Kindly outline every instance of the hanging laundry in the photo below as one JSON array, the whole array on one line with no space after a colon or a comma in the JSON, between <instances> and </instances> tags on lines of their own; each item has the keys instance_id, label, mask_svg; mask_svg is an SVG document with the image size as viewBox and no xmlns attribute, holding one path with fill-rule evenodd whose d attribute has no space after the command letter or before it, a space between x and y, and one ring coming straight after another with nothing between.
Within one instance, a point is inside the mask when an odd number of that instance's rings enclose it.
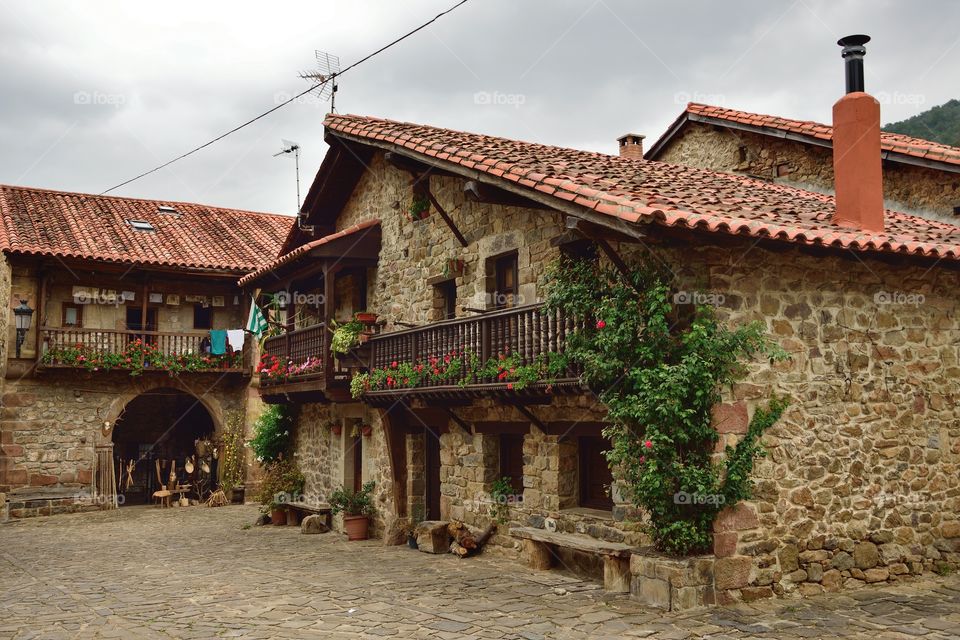
<instances>
[{"instance_id":1,"label":"hanging laundry","mask_svg":"<svg viewBox=\"0 0 960 640\"><path fill-rule=\"evenodd\" d=\"M210 330L211 348L211 353L214 355L222 355L226 354L227 330Z\"/></svg>"},{"instance_id":2,"label":"hanging laundry","mask_svg":"<svg viewBox=\"0 0 960 640\"><path fill-rule=\"evenodd\" d=\"M244 343L244 329L232 329L227 331L227 337L228 343L233 350L236 351L242 350Z\"/></svg>"}]
</instances>

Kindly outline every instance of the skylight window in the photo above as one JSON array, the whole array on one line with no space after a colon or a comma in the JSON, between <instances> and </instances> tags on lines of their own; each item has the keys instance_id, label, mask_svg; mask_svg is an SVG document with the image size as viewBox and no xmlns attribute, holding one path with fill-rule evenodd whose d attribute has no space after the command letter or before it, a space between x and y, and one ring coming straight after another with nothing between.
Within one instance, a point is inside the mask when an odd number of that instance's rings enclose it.
<instances>
[{"instance_id":1,"label":"skylight window","mask_svg":"<svg viewBox=\"0 0 960 640\"><path fill-rule=\"evenodd\" d=\"M175 207L166 205L158 205L158 212L162 214L166 214L179 215L180 213Z\"/></svg>"},{"instance_id":2,"label":"skylight window","mask_svg":"<svg viewBox=\"0 0 960 640\"><path fill-rule=\"evenodd\" d=\"M156 231L155 227L151 223L147 221L139 220L127 220L128 224L134 229L138 231Z\"/></svg>"}]
</instances>

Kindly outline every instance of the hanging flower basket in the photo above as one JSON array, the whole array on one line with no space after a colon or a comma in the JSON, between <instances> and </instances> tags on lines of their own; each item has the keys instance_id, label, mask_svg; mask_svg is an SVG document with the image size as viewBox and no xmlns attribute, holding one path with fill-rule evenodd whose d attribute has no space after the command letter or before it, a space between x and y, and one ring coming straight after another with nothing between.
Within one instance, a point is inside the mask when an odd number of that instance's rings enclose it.
<instances>
[{"instance_id":1,"label":"hanging flower basket","mask_svg":"<svg viewBox=\"0 0 960 640\"><path fill-rule=\"evenodd\" d=\"M362 436L367 437L371 437L373 430L372 426L368 424L363 424L365 425L361 425L360 429Z\"/></svg>"}]
</instances>

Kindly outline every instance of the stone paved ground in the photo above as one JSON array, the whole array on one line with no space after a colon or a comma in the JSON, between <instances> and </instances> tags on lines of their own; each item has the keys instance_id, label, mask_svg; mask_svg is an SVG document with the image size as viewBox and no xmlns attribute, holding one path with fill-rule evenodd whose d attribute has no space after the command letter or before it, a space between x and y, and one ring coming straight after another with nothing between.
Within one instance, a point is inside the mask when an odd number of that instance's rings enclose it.
<instances>
[{"instance_id":1,"label":"stone paved ground","mask_svg":"<svg viewBox=\"0 0 960 640\"><path fill-rule=\"evenodd\" d=\"M497 557L459 560L451 556L431 556L400 547L385 548L376 542L348 543L339 535L303 536L293 527L241 528L255 518L256 508L235 506L216 509L198 507L179 509L128 508L120 511L38 518L0 526L0 638L318 638L396 637L401 638L715 638L960 638L960 578L953 577L803 600L778 601L669 615L642 608L628 598L606 596L595 586L555 572L533 572Z\"/></svg>"}]
</instances>

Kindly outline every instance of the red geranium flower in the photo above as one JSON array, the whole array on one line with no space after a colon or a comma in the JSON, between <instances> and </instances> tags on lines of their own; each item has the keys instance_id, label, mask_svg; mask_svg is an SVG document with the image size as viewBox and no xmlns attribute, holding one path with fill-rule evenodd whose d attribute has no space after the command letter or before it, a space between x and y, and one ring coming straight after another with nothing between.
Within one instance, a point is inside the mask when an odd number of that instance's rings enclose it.
<instances>
[{"instance_id":1,"label":"red geranium flower","mask_svg":"<svg viewBox=\"0 0 960 640\"><path fill-rule=\"evenodd\" d=\"M652 448L653 446L653 444L651 440L646 440L644 444L644 446L648 449Z\"/></svg>"},{"instance_id":2,"label":"red geranium flower","mask_svg":"<svg viewBox=\"0 0 960 640\"><path fill-rule=\"evenodd\" d=\"M597 329L601 329L605 328L606 324L604 320L600 319L602 320L597 321L596 326Z\"/></svg>"}]
</instances>

